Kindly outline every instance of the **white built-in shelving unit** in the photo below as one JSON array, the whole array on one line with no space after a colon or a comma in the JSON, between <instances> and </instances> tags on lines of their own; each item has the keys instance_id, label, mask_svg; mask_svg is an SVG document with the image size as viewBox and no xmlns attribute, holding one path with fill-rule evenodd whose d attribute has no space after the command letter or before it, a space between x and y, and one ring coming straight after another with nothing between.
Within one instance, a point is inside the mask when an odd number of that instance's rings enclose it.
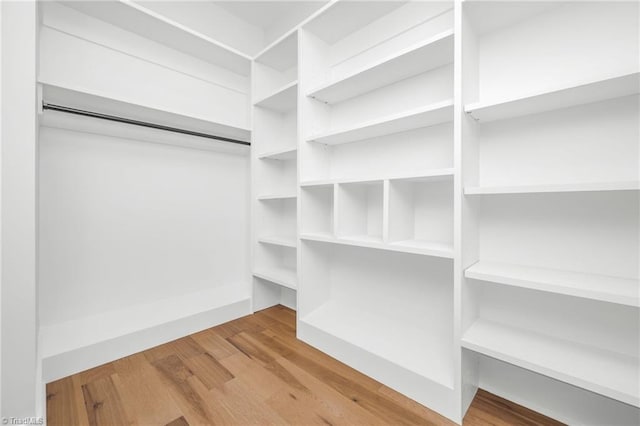
<instances>
[{"instance_id":1,"label":"white built-in shelving unit","mask_svg":"<svg viewBox=\"0 0 640 426\"><path fill-rule=\"evenodd\" d=\"M505 3L474 1L461 4L460 28L462 37L459 54L461 86L460 111L463 198L461 216L462 229L461 344L463 348L463 388L481 387L571 424L632 424L637 422L640 404L639 244L639 88L638 3L576 2ZM463 409L470 401L471 391L463 396Z\"/></svg>"},{"instance_id":2,"label":"white built-in shelving unit","mask_svg":"<svg viewBox=\"0 0 640 426\"><path fill-rule=\"evenodd\" d=\"M294 31L262 52L253 62L253 147L252 151L253 235L252 246L253 254L254 310L280 303L296 309L296 291L298 283L297 260L298 163L297 159L298 119L298 36Z\"/></svg>"},{"instance_id":3,"label":"white built-in shelving unit","mask_svg":"<svg viewBox=\"0 0 640 426\"><path fill-rule=\"evenodd\" d=\"M300 188L300 247L298 311L298 334L299 338L451 418L456 418L456 373L454 357L454 194L453 95L454 23L452 2L337 2L300 28L300 138L298 148Z\"/></svg>"}]
</instances>

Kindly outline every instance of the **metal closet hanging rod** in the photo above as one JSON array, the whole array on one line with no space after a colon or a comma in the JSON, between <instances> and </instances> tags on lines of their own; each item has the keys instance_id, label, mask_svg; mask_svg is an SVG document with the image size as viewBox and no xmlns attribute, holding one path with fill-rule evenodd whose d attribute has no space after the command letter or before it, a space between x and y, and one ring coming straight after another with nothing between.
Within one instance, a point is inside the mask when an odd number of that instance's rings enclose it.
<instances>
[{"instance_id":1,"label":"metal closet hanging rod","mask_svg":"<svg viewBox=\"0 0 640 426\"><path fill-rule=\"evenodd\" d=\"M194 131L163 125L130 119L122 117L105 114L89 111L48 103L43 103L43 109L73 114L127 124L150 128L193 136L237 144L250 146L252 144L246 141Z\"/></svg>"}]
</instances>

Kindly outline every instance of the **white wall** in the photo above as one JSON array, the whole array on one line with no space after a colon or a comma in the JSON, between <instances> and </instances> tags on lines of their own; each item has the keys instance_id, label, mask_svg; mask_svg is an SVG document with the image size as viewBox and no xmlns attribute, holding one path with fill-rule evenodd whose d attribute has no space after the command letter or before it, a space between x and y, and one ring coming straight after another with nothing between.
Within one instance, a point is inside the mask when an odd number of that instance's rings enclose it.
<instances>
[{"instance_id":1,"label":"white wall","mask_svg":"<svg viewBox=\"0 0 640 426\"><path fill-rule=\"evenodd\" d=\"M35 416L36 376L36 103L36 2L1 2L2 16L1 48L2 56L2 85L1 181L1 277L0 299L2 304L0 325L1 339L1 370L0 397L3 417Z\"/></svg>"},{"instance_id":2,"label":"white wall","mask_svg":"<svg viewBox=\"0 0 640 426\"><path fill-rule=\"evenodd\" d=\"M41 324L48 325L155 300L172 297L230 284L248 285L248 220L249 156L142 142L115 137L43 127L40 136L40 249L39 270L41 278L39 292Z\"/></svg>"}]
</instances>

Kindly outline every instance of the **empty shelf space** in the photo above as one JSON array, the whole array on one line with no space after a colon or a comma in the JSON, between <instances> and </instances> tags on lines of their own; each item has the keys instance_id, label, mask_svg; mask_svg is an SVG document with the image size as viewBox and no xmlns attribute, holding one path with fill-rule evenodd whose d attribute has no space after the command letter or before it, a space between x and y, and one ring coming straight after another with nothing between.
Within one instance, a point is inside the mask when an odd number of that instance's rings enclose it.
<instances>
[{"instance_id":1,"label":"empty shelf space","mask_svg":"<svg viewBox=\"0 0 640 426\"><path fill-rule=\"evenodd\" d=\"M397 365L449 388L453 387L453 371L447 345L443 345L436 337L430 337L427 332L404 321L400 321L384 316L358 309L350 304L333 301L329 301L301 319L301 321L337 337L342 340L359 347Z\"/></svg>"},{"instance_id":2,"label":"empty shelf space","mask_svg":"<svg viewBox=\"0 0 640 426\"><path fill-rule=\"evenodd\" d=\"M328 103L337 103L370 91L427 71L452 62L453 58L453 30L447 30L431 38L401 50L390 56L383 58L368 66L350 73L346 76L311 90L307 95L313 98Z\"/></svg>"},{"instance_id":3,"label":"empty shelf space","mask_svg":"<svg viewBox=\"0 0 640 426\"><path fill-rule=\"evenodd\" d=\"M259 159L280 160L286 161L287 160L292 160L296 159L297 155L297 148L293 147L294 148L284 148L267 152L259 155L258 156Z\"/></svg>"},{"instance_id":4,"label":"empty shelf space","mask_svg":"<svg viewBox=\"0 0 640 426\"><path fill-rule=\"evenodd\" d=\"M258 237L258 241L261 243L276 245L295 248L296 246L296 240L295 236L286 236L273 235L269 236Z\"/></svg>"},{"instance_id":5,"label":"empty shelf space","mask_svg":"<svg viewBox=\"0 0 640 426\"><path fill-rule=\"evenodd\" d=\"M303 182L300 183L301 186L306 187L319 186L346 183L354 183L379 181L380 179L393 180L397 180L434 181L451 178L454 174L454 168L443 168L441 169L431 169L420 171L401 173L396 173L383 176L355 178L342 178L318 180Z\"/></svg>"},{"instance_id":6,"label":"empty shelf space","mask_svg":"<svg viewBox=\"0 0 640 426\"><path fill-rule=\"evenodd\" d=\"M295 193L282 193L284 194L280 194L262 195L257 197L258 200L263 201L276 200L289 199L293 199L297 198L297 194Z\"/></svg>"},{"instance_id":7,"label":"empty shelf space","mask_svg":"<svg viewBox=\"0 0 640 426\"><path fill-rule=\"evenodd\" d=\"M640 373L638 358L576 343L570 341L480 319L473 323L462 338L462 346L468 349L600 394L636 406L640 406L638 378Z\"/></svg>"},{"instance_id":8,"label":"empty shelf space","mask_svg":"<svg viewBox=\"0 0 640 426\"><path fill-rule=\"evenodd\" d=\"M366 235L343 236L337 237L328 233L304 233L299 237L303 240L345 245L406 253L444 258L453 258L453 247L446 244L412 240L402 241L391 243L384 243L382 239L374 236Z\"/></svg>"},{"instance_id":9,"label":"empty shelf space","mask_svg":"<svg viewBox=\"0 0 640 426\"><path fill-rule=\"evenodd\" d=\"M638 307L640 303L640 279L628 279L592 274L588 274L559 270L516 265L505 263L486 261L480 261L465 270L465 276L469 278L501 284L548 292L614 303Z\"/></svg>"},{"instance_id":10,"label":"empty shelf space","mask_svg":"<svg viewBox=\"0 0 640 426\"><path fill-rule=\"evenodd\" d=\"M261 107L281 112L285 112L294 109L297 103L297 89L298 85L297 81L293 81L277 89L272 93L254 103L254 106Z\"/></svg>"},{"instance_id":11,"label":"empty shelf space","mask_svg":"<svg viewBox=\"0 0 640 426\"><path fill-rule=\"evenodd\" d=\"M308 140L328 145L335 145L397 133L405 131L452 121L453 119L453 100L446 100L444 101L377 119L361 123L341 129L328 132L310 137Z\"/></svg>"},{"instance_id":12,"label":"empty shelf space","mask_svg":"<svg viewBox=\"0 0 640 426\"><path fill-rule=\"evenodd\" d=\"M620 191L640 190L640 181L620 181L618 182L602 182L584 183L562 184L517 185L509 186L489 186L465 187L464 194L471 195L509 194L532 193L578 192Z\"/></svg>"},{"instance_id":13,"label":"empty shelf space","mask_svg":"<svg viewBox=\"0 0 640 426\"><path fill-rule=\"evenodd\" d=\"M483 102L478 102L466 105L464 110L475 119L481 122L486 122L532 114L589 103L597 102L640 93L640 73L635 72L611 78L600 80L552 91L532 94L527 96Z\"/></svg>"},{"instance_id":14,"label":"empty shelf space","mask_svg":"<svg viewBox=\"0 0 640 426\"><path fill-rule=\"evenodd\" d=\"M86 14L121 28L211 63L226 68L243 75L250 75L251 65L251 58L247 55L225 45L204 34L198 32L166 17L140 4L129 1L114 1L110 2L66 2L65 5Z\"/></svg>"},{"instance_id":15,"label":"empty shelf space","mask_svg":"<svg viewBox=\"0 0 640 426\"><path fill-rule=\"evenodd\" d=\"M253 275L266 280L294 290L297 288L297 275L295 270L277 266L270 266L266 267L259 267L254 270Z\"/></svg>"}]
</instances>

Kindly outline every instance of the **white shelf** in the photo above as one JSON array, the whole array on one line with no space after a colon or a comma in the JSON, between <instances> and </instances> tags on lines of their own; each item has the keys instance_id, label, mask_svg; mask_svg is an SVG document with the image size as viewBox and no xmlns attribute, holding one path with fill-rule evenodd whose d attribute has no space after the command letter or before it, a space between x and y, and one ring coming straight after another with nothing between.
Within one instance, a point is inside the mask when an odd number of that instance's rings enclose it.
<instances>
[{"instance_id":1,"label":"white shelf","mask_svg":"<svg viewBox=\"0 0 640 426\"><path fill-rule=\"evenodd\" d=\"M640 406L638 378L640 374L639 362L638 358L572 342L565 340L484 320L477 320L464 334L462 341L463 347L500 360L635 406Z\"/></svg>"},{"instance_id":2,"label":"white shelf","mask_svg":"<svg viewBox=\"0 0 640 426\"><path fill-rule=\"evenodd\" d=\"M284 161L296 159L297 155L297 148L293 147L294 148L284 148L267 152L263 154L258 155L258 159L282 160Z\"/></svg>"},{"instance_id":3,"label":"white shelf","mask_svg":"<svg viewBox=\"0 0 640 426\"><path fill-rule=\"evenodd\" d=\"M449 388L453 388L453 368L448 345L444 345L436 336L430 336L423 330L404 321L398 321L388 317L358 309L350 304L344 304L334 301L329 301L300 320L306 323L417 374Z\"/></svg>"},{"instance_id":4,"label":"white shelf","mask_svg":"<svg viewBox=\"0 0 640 426\"><path fill-rule=\"evenodd\" d=\"M289 247L296 248L296 241L295 237L291 236L282 236L273 235L269 236L259 237L258 240L261 243L276 245L285 247Z\"/></svg>"},{"instance_id":5,"label":"white shelf","mask_svg":"<svg viewBox=\"0 0 640 426\"><path fill-rule=\"evenodd\" d=\"M120 0L105 2L65 2L65 5L106 22L198 58L246 76L250 75L251 63L251 57L237 50L227 46L206 35L202 34L132 1Z\"/></svg>"},{"instance_id":6,"label":"white shelf","mask_svg":"<svg viewBox=\"0 0 640 426\"><path fill-rule=\"evenodd\" d=\"M297 275L295 270L274 266L270 266L268 267L262 267L254 269L253 275L257 277L291 289L296 290L297 286Z\"/></svg>"},{"instance_id":7,"label":"white shelf","mask_svg":"<svg viewBox=\"0 0 640 426\"><path fill-rule=\"evenodd\" d=\"M469 104L465 106L465 111L475 119L481 122L486 122L532 114L611 99L640 93L640 72L632 73L564 88L559 90L532 94L525 96Z\"/></svg>"},{"instance_id":8,"label":"white shelf","mask_svg":"<svg viewBox=\"0 0 640 426\"><path fill-rule=\"evenodd\" d=\"M469 278L506 285L590 299L638 307L640 306L640 279L626 279L614 277L542 268L538 268L490 261L480 261L465 270L465 276Z\"/></svg>"},{"instance_id":9,"label":"white shelf","mask_svg":"<svg viewBox=\"0 0 640 426\"><path fill-rule=\"evenodd\" d=\"M297 80L285 85L277 89L272 93L254 103L254 106L261 107L281 112L286 112L295 108L297 103Z\"/></svg>"},{"instance_id":10,"label":"white shelf","mask_svg":"<svg viewBox=\"0 0 640 426\"><path fill-rule=\"evenodd\" d=\"M344 77L322 85L310 91L307 96L328 103L337 103L370 91L419 74L449 63L453 62L453 30L447 30L431 38L401 50L366 67L357 70Z\"/></svg>"},{"instance_id":11,"label":"white shelf","mask_svg":"<svg viewBox=\"0 0 640 426\"><path fill-rule=\"evenodd\" d=\"M443 168L441 169L429 169L424 171L397 173L382 176L348 179L330 179L301 182L301 186L305 187L329 185L344 183L358 183L371 182L383 180L399 180L422 181L436 181L453 177L454 172L454 168Z\"/></svg>"},{"instance_id":12,"label":"white shelf","mask_svg":"<svg viewBox=\"0 0 640 426\"><path fill-rule=\"evenodd\" d=\"M43 325L40 329L40 341L42 352L44 381L49 382L114 360L148 348L250 313L250 295L245 284L237 283L236 285L220 286L212 289L144 303L52 325Z\"/></svg>"},{"instance_id":13,"label":"white shelf","mask_svg":"<svg viewBox=\"0 0 640 426\"><path fill-rule=\"evenodd\" d=\"M399 113L336 130L313 136L307 140L329 145L335 145L397 133L413 129L430 126L442 123L453 121L453 100L444 101Z\"/></svg>"},{"instance_id":14,"label":"white shelf","mask_svg":"<svg viewBox=\"0 0 640 426\"><path fill-rule=\"evenodd\" d=\"M289 199L293 199L297 198L297 194L296 193L293 193L289 194L278 194L266 195L258 196L258 200L262 201L277 200Z\"/></svg>"},{"instance_id":15,"label":"white shelf","mask_svg":"<svg viewBox=\"0 0 640 426\"><path fill-rule=\"evenodd\" d=\"M611 191L621 191L640 190L640 181L622 181L618 182L601 182L585 183L563 184L518 185L508 186L465 187L464 193L468 195L512 194L570 192L588 192Z\"/></svg>"},{"instance_id":16,"label":"white shelf","mask_svg":"<svg viewBox=\"0 0 640 426\"><path fill-rule=\"evenodd\" d=\"M413 254L430 256L444 258L453 258L453 247L445 244L411 240L396 242L387 244L383 242L381 238L367 235L334 237L333 235L322 233L305 233L300 236L301 240L313 241L367 248L385 250Z\"/></svg>"}]
</instances>

